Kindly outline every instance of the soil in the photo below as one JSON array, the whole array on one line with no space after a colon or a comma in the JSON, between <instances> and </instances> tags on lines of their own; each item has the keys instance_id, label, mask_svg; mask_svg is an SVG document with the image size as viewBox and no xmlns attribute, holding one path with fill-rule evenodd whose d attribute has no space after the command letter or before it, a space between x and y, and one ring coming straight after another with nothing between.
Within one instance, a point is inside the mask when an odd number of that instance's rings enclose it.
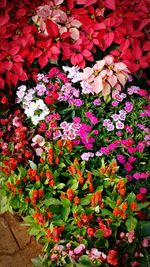
<instances>
[{"instance_id":1,"label":"soil","mask_svg":"<svg viewBox=\"0 0 150 267\"><path fill-rule=\"evenodd\" d=\"M32 267L33 265L31 261L31 259L37 257L38 255L42 255L42 245L39 244L33 236L29 236L27 232L27 227L26 227L22 225L23 223L21 218L15 215L13 215L9 213L5 213L0 215L0 267Z\"/></svg>"}]
</instances>

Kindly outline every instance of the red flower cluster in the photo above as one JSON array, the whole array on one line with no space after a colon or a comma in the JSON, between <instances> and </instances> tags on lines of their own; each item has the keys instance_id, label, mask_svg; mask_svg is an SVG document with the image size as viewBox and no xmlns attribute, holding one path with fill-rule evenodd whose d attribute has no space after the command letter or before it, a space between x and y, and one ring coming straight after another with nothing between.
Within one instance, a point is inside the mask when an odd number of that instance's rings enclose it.
<instances>
[{"instance_id":1,"label":"red flower cluster","mask_svg":"<svg viewBox=\"0 0 150 267\"><path fill-rule=\"evenodd\" d=\"M150 4L149 0L136 0L132 2L129 0L122 2L118 0L109 0L75 1L61 1L60 5L56 1L40 0L36 1L26 0L22 2L14 1L2 1L1 7L0 24L0 88L5 88L5 83L10 87L17 84L19 80L25 81L39 69L44 67L49 61L61 59L64 60L70 60L73 65L78 65L83 68L86 64L86 61L94 61L94 55L98 55L100 51L104 51L108 48L111 48L111 54L117 59L115 60L124 62L133 73L148 66L150 62L150 45L148 28L150 23L149 12ZM47 35L38 31L38 27L36 23L34 26L32 19L33 15L37 15L39 6L42 13L39 18L45 23L47 31ZM1 93L1 103L7 103L5 93ZM49 5L48 12L52 12L52 19L43 9ZM32 68L35 61L40 63L35 65L37 69ZM64 18L61 18L61 13Z\"/></svg>"},{"instance_id":2,"label":"red flower cluster","mask_svg":"<svg viewBox=\"0 0 150 267\"><path fill-rule=\"evenodd\" d=\"M23 121L25 117L25 116L20 109L16 109L16 110L4 119L0 119L0 149L1 155L8 156L14 159L17 163L21 164L22 163L26 164L28 160L29 159L33 159L33 152L31 147L29 143L32 135L32 129L31 131L27 131L27 127L24 125Z\"/></svg>"}]
</instances>

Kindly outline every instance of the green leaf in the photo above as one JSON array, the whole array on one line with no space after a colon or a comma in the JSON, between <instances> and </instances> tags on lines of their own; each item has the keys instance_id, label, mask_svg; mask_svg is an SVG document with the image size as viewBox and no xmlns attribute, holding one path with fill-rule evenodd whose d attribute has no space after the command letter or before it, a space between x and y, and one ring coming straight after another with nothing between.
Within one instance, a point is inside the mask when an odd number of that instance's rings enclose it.
<instances>
[{"instance_id":1,"label":"green leaf","mask_svg":"<svg viewBox=\"0 0 150 267\"><path fill-rule=\"evenodd\" d=\"M103 231L101 231L100 229L95 232L95 236L96 238L104 236L103 235Z\"/></svg>"},{"instance_id":2,"label":"green leaf","mask_svg":"<svg viewBox=\"0 0 150 267\"><path fill-rule=\"evenodd\" d=\"M85 182L82 188L82 190L86 190L88 188L88 184L86 183Z\"/></svg>"},{"instance_id":3,"label":"green leaf","mask_svg":"<svg viewBox=\"0 0 150 267\"><path fill-rule=\"evenodd\" d=\"M95 176L100 177L100 171L98 170L92 169L92 172Z\"/></svg>"},{"instance_id":4,"label":"green leaf","mask_svg":"<svg viewBox=\"0 0 150 267\"><path fill-rule=\"evenodd\" d=\"M37 170L37 166L33 161L29 160L29 164L30 166L33 170Z\"/></svg>"},{"instance_id":5,"label":"green leaf","mask_svg":"<svg viewBox=\"0 0 150 267\"><path fill-rule=\"evenodd\" d=\"M92 267L92 264L89 258L87 257L89 256L83 255L79 258L79 263L80 263L84 266L88 267Z\"/></svg>"},{"instance_id":6,"label":"green leaf","mask_svg":"<svg viewBox=\"0 0 150 267\"><path fill-rule=\"evenodd\" d=\"M141 223L140 221L141 231L143 236L150 236L150 221L142 221Z\"/></svg>"},{"instance_id":7,"label":"green leaf","mask_svg":"<svg viewBox=\"0 0 150 267\"><path fill-rule=\"evenodd\" d=\"M79 182L75 180L72 180L73 184L72 183L71 187L73 190L77 190L79 185Z\"/></svg>"},{"instance_id":8,"label":"green leaf","mask_svg":"<svg viewBox=\"0 0 150 267\"><path fill-rule=\"evenodd\" d=\"M32 258L31 260L34 265L34 267L43 267L44 266L41 261L40 258Z\"/></svg>"},{"instance_id":9,"label":"green leaf","mask_svg":"<svg viewBox=\"0 0 150 267\"><path fill-rule=\"evenodd\" d=\"M135 201L136 197L134 193L132 191L129 195L128 193L127 200L128 204L130 204Z\"/></svg>"},{"instance_id":10,"label":"green leaf","mask_svg":"<svg viewBox=\"0 0 150 267\"><path fill-rule=\"evenodd\" d=\"M114 209L116 204L115 201L113 201L110 197L106 197L105 199L105 203L113 209Z\"/></svg>"},{"instance_id":11,"label":"green leaf","mask_svg":"<svg viewBox=\"0 0 150 267\"><path fill-rule=\"evenodd\" d=\"M107 215L111 216L112 214L112 212L107 209L103 209L105 208L101 209L101 215L104 217Z\"/></svg>"},{"instance_id":12,"label":"green leaf","mask_svg":"<svg viewBox=\"0 0 150 267\"><path fill-rule=\"evenodd\" d=\"M56 189L62 189L66 186L65 185L64 183L59 183L58 185L53 188Z\"/></svg>"},{"instance_id":13,"label":"green leaf","mask_svg":"<svg viewBox=\"0 0 150 267\"><path fill-rule=\"evenodd\" d=\"M62 198L61 200L61 204L65 207L70 207L71 203L70 200L66 199L67 198Z\"/></svg>"},{"instance_id":14,"label":"green leaf","mask_svg":"<svg viewBox=\"0 0 150 267\"><path fill-rule=\"evenodd\" d=\"M70 213L70 207L63 207L62 216L63 220L66 221L68 220L68 217Z\"/></svg>"},{"instance_id":15,"label":"green leaf","mask_svg":"<svg viewBox=\"0 0 150 267\"><path fill-rule=\"evenodd\" d=\"M29 216L23 217L23 219L25 223L30 224L34 223L34 220L32 216L28 215Z\"/></svg>"},{"instance_id":16,"label":"green leaf","mask_svg":"<svg viewBox=\"0 0 150 267\"><path fill-rule=\"evenodd\" d=\"M61 204L60 200L53 198L48 198L50 199L45 199L43 203L47 206L54 205L61 205Z\"/></svg>"},{"instance_id":17,"label":"green leaf","mask_svg":"<svg viewBox=\"0 0 150 267\"><path fill-rule=\"evenodd\" d=\"M40 233L41 231L41 226L36 224L34 225L36 226L31 226L33 227L29 230L29 234L32 235L36 235Z\"/></svg>"},{"instance_id":18,"label":"green leaf","mask_svg":"<svg viewBox=\"0 0 150 267\"><path fill-rule=\"evenodd\" d=\"M84 206L85 205L91 204L90 203L91 199L91 195L89 195L84 198L80 199L80 204Z\"/></svg>"},{"instance_id":19,"label":"green leaf","mask_svg":"<svg viewBox=\"0 0 150 267\"><path fill-rule=\"evenodd\" d=\"M131 217L127 219L125 223L126 226L128 231L130 231L135 230L135 229L137 225L137 219L133 217Z\"/></svg>"},{"instance_id":20,"label":"green leaf","mask_svg":"<svg viewBox=\"0 0 150 267\"><path fill-rule=\"evenodd\" d=\"M58 165L59 168L63 168L66 167L65 162L64 164L63 162Z\"/></svg>"},{"instance_id":21,"label":"green leaf","mask_svg":"<svg viewBox=\"0 0 150 267\"><path fill-rule=\"evenodd\" d=\"M136 211L138 211L144 208L145 208L150 205L150 203L149 202L145 202L143 203L139 203L137 206Z\"/></svg>"},{"instance_id":22,"label":"green leaf","mask_svg":"<svg viewBox=\"0 0 150 267\"><path fill-rule=\"evenodd\" d=\"M101 237L97 239L95 243L95 246L101 248L108 248L109 246L108 240L103 237Z\"/></svg>"}]
</instances>

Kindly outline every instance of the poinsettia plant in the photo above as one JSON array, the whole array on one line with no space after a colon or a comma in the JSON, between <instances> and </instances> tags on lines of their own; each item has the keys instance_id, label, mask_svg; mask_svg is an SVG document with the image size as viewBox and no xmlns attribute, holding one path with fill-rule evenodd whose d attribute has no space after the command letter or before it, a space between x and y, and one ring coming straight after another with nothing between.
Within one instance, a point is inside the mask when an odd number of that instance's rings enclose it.
<instances>
[{"instance_id":1,"label":"poinsettia plant","mask_svg":"<svg viewBox=\"0 0 150 267\"><path fill-rule=\"evenodd\" d=\"M48 1L25 1L21 3L16 0L12 2L8 0L2 2L1 6L2 10L0 17L0 27L1 25L0 40L1 61L0 66L0 88L5 89L8 87L10 92L17 85L19 81L26 81L45 66L52 61L70 60L73 65L78 65L83 68L87 64L95 60L102 51L107 53L107 50L111 51L117 62L123 61L133 73L148 67L150 62L149 41L149 29L150 20L148 15L149 9L149 0L140 1L136 1L136 7L128 1L121 3L117 0L105 1L96 0L88 1L58 1L54 0ZM1 97L1 103L5 105L9 98L3 90L0 95ZM7 100L3 101L5 96Z\"/></svg>"}]
</instances>

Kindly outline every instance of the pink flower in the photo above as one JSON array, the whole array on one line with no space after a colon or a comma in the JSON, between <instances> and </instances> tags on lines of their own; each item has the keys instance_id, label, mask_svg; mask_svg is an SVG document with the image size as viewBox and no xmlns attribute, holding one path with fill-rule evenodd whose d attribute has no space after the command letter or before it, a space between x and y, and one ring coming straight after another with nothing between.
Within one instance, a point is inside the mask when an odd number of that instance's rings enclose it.
<instances>
[{"instance_id":1,"label":"pink flower","mask_svg":"<svg viewBox=\"0 0 150 267\"><path fill-rule=\"evenodd\" d=\"M145 248L149 246L149 240L146 238L144 238L142 242L142 246L145 247Z\"/></svg>"},{"instance_id":2,"label":"pink flower","mask_svg":"<svg viewBox=\"0 0 150 267\"><path fill-rule=\"evenodd\" d=\"M74 251L75 254L79 254L85 249L85 245L83 244L81 244L75 248Z\"/></svg>"},{"instance_id":3,"label":"pink flower","mask_svg":"<svg viewBox=\"0 0 150 267\"><path fill-rule=\"evenodd\" d=\"M118 106L119 102L117 101L112 101L111 105L114 107Z\"/></svg>"},{"instance_id":4,"label":"pink flower","mask_svg":"<svg viewBox=\"0 0 150 267\"><path fill-rule=\"evenodd\" d=\"M131 231L127 233L126 236L128 238L128 242L131 243L132 243L135 238L135 232L133 231Z\"/></svg>"}]
</instances>

